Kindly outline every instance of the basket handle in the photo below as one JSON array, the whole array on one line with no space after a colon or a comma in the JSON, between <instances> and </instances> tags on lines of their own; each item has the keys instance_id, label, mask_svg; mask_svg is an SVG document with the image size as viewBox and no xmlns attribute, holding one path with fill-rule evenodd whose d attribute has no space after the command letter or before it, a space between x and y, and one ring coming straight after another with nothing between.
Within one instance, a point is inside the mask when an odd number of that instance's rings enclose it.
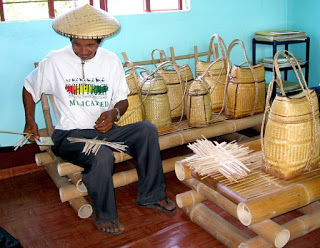
<instances>
[{"instance_id":1,"label":"basket handle","mask_svg":"<svg viewBox=\"0 0 320 248\"><path fill-rule=\"evenodd\" d=\"M257 107L258 101L258 80L255 72L251 62L248 58L244 44L242 40L238 39L234 39L229 45L227 51L227 56L230 60L230 55L231 51L236 44L237 46L237 44L241 46L246 62L244 63L247 63L249 68L251 71L255 84L255 93L254 106L252 110L251 115L253 115Z\"/></svg>"},{"instance_id":2,"label":"basket handle","mask_svg":"<svg viewBox=\"0 0 320 248\"><path fill-rule=\"evenodd\" d=\"M166 55L164 51L165 50L159 49L154 49L151 54L152 60L152 62L157 69L158 64L157 66L157 63L155 61L154 54L155 52L159 52L160 58L160 63L164 62L165 61L170 61L168 57Z\"/></svg>"},{"instance_id":3,"label":"basket handle","mask_svg":"<svg viewBox=\"0 0 320 248\"><path fill-rule=\"evenodd\" d=\"M214 59L215 60L219 57L218 53L213 42L215 38L217 39L218 43L219 46L222 54L222 57L225 57L226 55L227 48L223 39L217 34L213 34L210 40L209 45L208 53L207 58L207 62L210 62L211 53L213 53Z\"/></svg>"}]
</instances>

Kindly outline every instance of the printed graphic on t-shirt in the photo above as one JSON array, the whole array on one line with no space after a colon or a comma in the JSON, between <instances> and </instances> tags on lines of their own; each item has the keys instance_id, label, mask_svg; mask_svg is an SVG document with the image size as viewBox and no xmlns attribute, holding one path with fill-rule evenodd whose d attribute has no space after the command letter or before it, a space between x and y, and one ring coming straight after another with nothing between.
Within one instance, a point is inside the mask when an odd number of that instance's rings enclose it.
<instances>
[{"instance_id":1,"label":"printed graphic on t-shirt","mask_svg":"<svg viewBox=\"0 0 320 248\"><path fill-rule=\"evenodd\" d=\"M84 79L80 78L71 78L73 79L66 80L66 84L65 89L69 96L69 100L70 106L75 106L92 107L96 106L103 107L108 107L109 103L107 100L107 93L109 89L107 84L105 82L104 78L88 78Z\"/></svg>"}]
</instances>

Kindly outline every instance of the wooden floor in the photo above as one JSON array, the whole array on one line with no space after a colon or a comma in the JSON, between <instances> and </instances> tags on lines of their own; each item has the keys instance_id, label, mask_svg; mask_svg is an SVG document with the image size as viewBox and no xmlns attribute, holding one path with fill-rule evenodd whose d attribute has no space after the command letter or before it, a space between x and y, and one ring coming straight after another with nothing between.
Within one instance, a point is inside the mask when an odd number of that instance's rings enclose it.
<instances>
[{"instance_id":1,"label":"wooden floor","mask_svg":"<svg viewBox=\"0 0 320 248\"><path fill-rule=\"evenodd\" d=\"M101 233L96 228L91 218L85 219L80 219L68 203L61 203L56 186L49 177L44 169L39 171L0 180L0 226L20 241L24 248L78 248L93 247L97 248L104 247L137 247L141 248L150 247L172 248L213 247L219 248L226 247L193 222L179 209L173 214L166 214L156 210L140 208L135 205L137 191L135 183L116 189L116 195L119 217L125 227L123 234L112 236ZM284 247L296 248L300 247L305 248L320 247L320 230L316 230L304 237L291 242ZM175 195L190 190L176 178L174 171L166 174L167 188L167 194L171 199L175 199ZM206 200L205 204L214 210L223 217L251 235L255 235L234 218ZM280 224L286 222L297 216L297 211L273 219ZM134 162L126 162L116 166L120 169L126 166L132 167ZM185 148L181 148L181 152L185 152Z\"/></svg>"}]
</instances>

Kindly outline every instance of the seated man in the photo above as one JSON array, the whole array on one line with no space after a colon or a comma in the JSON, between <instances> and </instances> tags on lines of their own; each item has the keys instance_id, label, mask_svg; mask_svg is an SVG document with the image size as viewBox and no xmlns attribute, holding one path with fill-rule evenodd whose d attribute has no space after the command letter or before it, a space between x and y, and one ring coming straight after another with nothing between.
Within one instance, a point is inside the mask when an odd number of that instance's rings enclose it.
<instances>
[{"instance_id":1,"label":"seated man","mask_svg":"<svg viewBox=\"0 0 320 248\"><path fill-rule=\"evenodd\" d=\"M121 61L115 54L99 46L103 38L112 35L117 32L120 26L117 20L104 11L96 9L89 5L75 9L55 19L52 25L55 31L71 38L71 45L49 53L39 64L37 68L28 75L24 81L23 96L26 117L25 132L33 132L33 141L39 137L37 124L34 119L35 103L39 101L42 93L52 94L54 98L56 123L52 137L54 144L52 150L55 155L84 168L82 177L92 201L94 221L100 231L110 234L119 234L125 229L118 219L112 177L114 170L114 158L112 148L103 145L95 156L92 152L86 156L82 151L85 143L70 143L67 137L105 139L110 142L116 141L121 142L128 146L127 151L136 161L138 177L138 193L136 205L140 206L159 209L167 213L174 213L176 204L165 196L166 186L162 165L157 129L152 123L144 121L120 127L114 124L125 112L128 106L127 96L129 91Z\"/></svg>"}]
</instances>

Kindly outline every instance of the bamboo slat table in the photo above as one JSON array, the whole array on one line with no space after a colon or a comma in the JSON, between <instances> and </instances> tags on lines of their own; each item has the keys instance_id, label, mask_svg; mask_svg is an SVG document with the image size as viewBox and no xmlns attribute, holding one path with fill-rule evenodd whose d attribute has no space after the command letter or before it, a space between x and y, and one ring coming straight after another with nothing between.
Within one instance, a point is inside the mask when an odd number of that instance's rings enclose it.
<instances>
[{"instance_id":1,"label":"bamboo slat table","mask_svg":"<svg viewBox=\"0 0 320 248\"><path fill-rule=\"evenodd\" d=\"M194 222L200 226L216 238L229 247L252 247L256 248L261 247L283 247L290 241L302 236L320 227L320 204L318 201L320 198L320 168L313 169L296 178L285 181L267 174L260 169L260 166L255 167L246 178L240 180L236 183L232 183L218 174L206 178L202 178L196 173L192 171L185 165L178 161L175 165L175 171L178 178L192 190L176 195L177 204L190 218ZM241 228L237 227L221 217L201 201L208 200L216 205L237 219ZM302 215L293 219L286 223L280 225L275 222L273 218L294 210L298 210ZM261 161L258 163L262 163L262 153L260 150L260 139L246 144L252 149L261 154ZM249 233L243 230L247 228L257 234L256 236L247 235Z\"/></svg>"}]
</instances>

